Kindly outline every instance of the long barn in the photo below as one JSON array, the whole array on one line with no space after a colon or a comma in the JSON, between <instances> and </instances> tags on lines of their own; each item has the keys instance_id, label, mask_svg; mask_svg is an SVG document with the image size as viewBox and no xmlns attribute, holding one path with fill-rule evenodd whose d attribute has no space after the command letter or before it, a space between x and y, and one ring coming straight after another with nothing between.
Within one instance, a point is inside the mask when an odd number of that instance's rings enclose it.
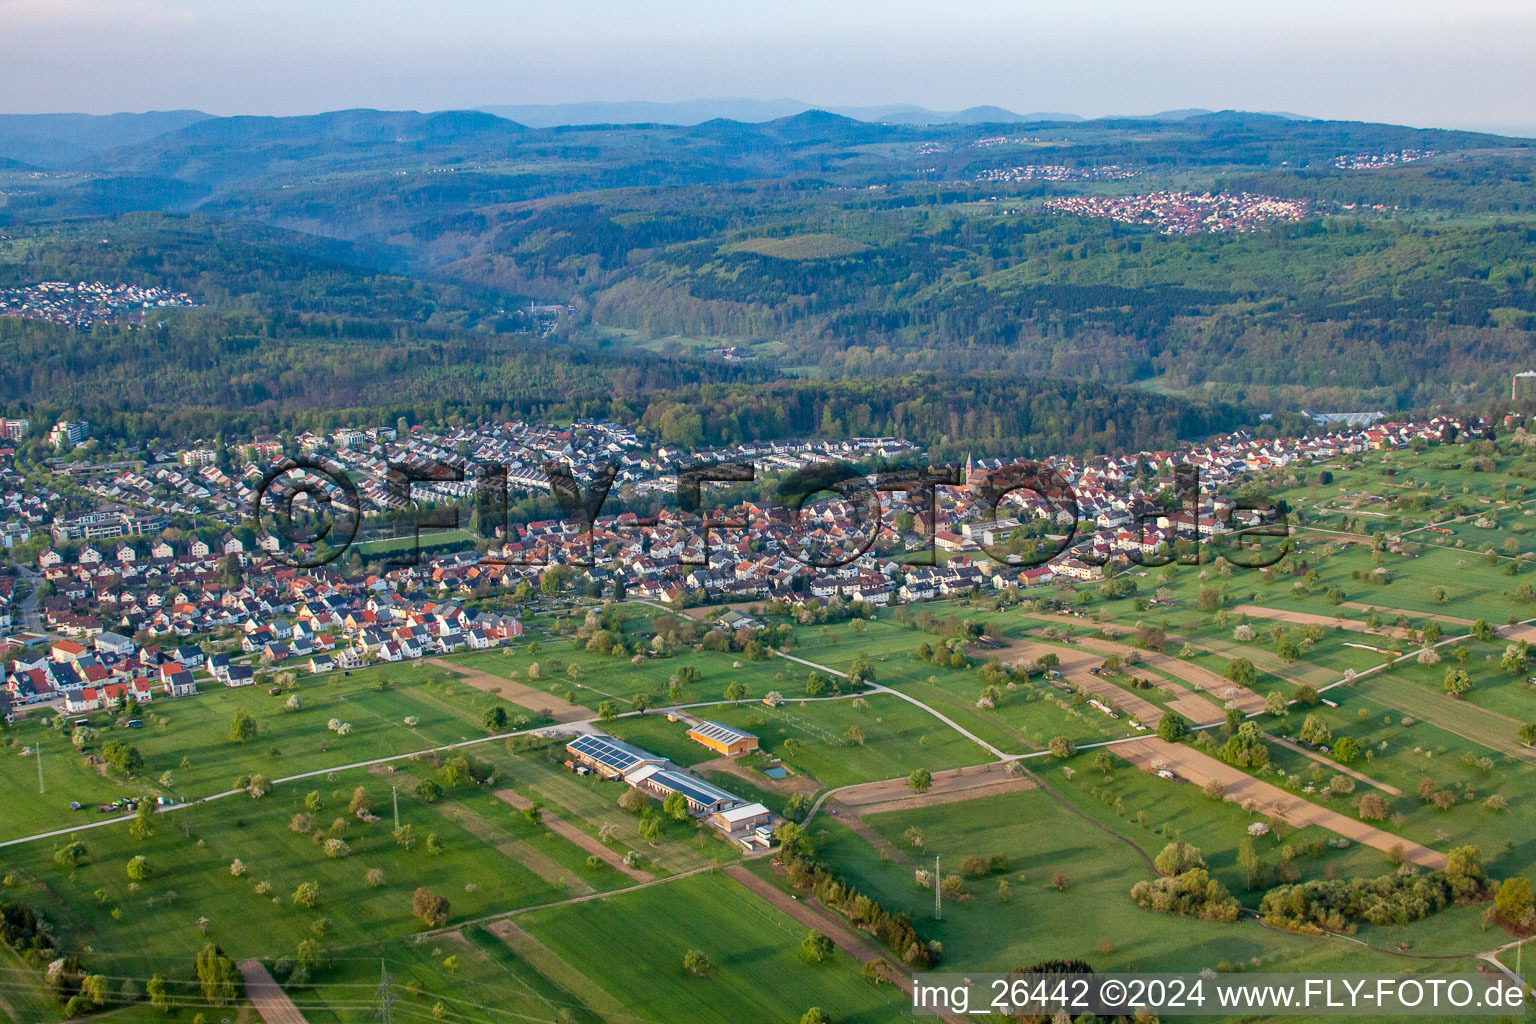
<instances>
[{"instance_id":1,"label":"long barn","mask_svg":"<svg viewBox=\"0 0 1536 1024\"><path fill-rule=\"evenodd\" d=\"M740 805L745 802L739 797L698 777L685 773L670 766L664 767L645 765L630 772L625 778L631 785L663 798L675 792L681 794L686 800L690 811L695 814L709 814Z\"/></svg>"},{"instance_id":2,"label":"long barn","mask_svg":"<svg viewBox=\"0 0 1536 1024\"><path fill-rule=\"evenodd\" d=\"M583 734L567 744L566 749L576 763L585 765L604 777L612 779L622 778L635 769L646 765L659 766L669 763L665 759L605 735Z\"/></svg>"},{"instance_id":3,"label":"long barn","mask_svg":"<svg viewBox=\"0 0 1536 1024\"><path fill-rule=\"evenodd\" d=\"M735 757L759 750L759 740L755 735L722 723L711 721L702 721L687 730L689 738L725 756Z\"/></svg>"}]
</instances>

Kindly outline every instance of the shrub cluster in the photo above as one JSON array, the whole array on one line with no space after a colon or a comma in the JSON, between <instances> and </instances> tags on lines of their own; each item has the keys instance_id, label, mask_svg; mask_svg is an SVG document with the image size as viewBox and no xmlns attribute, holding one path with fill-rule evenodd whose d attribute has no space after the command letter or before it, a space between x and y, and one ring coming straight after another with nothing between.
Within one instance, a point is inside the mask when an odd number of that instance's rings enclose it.
<instances>
[{"instance_id":1,"label":"shrub cluster","mask_svg":"<svg viewBox=\"0 0 1536 1024\"><path fill-rule=\"evenodd\" d=\"M1427 917L1456 901L1477 901L1488 896L1488 882L1478 861L1475 848L1465 847L1451 851L1447 870L1422 871L1406 865L1393 873L1368 879L1316 879L1300 884L1279 886L1264 894L1259 910L1267 924L1315 935L1324 931L1353 934L1361 921L1377 925L1401 925Z\"/></svg>"},{"instance_id":2,"label":"shrub cluster","mask_svg":"<svg viewBox=\"0 0 1536 1024\"><path fill-rule=\"evenodd\" d=\"M1238 917L1240 906L1220 882L1210 877L1200 850L1180 839L1167 845L1155 859L1155 866L1163 875L1155 880L1138 882L1131 890L1131 896L1141 907L1163 913L1197 918L1222 923L1233 923Z\"/></svg>"}]
</instances>

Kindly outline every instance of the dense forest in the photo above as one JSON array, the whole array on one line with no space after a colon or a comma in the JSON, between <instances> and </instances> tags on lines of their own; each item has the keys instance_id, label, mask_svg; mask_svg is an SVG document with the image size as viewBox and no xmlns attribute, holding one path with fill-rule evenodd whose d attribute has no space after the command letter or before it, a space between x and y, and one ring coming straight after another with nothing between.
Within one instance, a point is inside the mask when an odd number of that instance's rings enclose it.
<instances>
[{"instance_id":1,"label":"dense forest","mask_svg":"<svg viewBox=\"0 0 1536 1024\"><path fill-rule=\"evenodd\" d=\"M1230 406L1114 389L1071 380L1024 381L998 374L969 377L922 374L825 382L768 378L765 367L714 360L683 360L632 350L602 351L581 342L550 343L520 335L318 316L274 317L190 309L146 326L100 325L86 334L54 323L0 317L0 352L14 368L0 385L0 409L33 417L40 429L59 417L87 418L97 435L131 440L312 429L359 423L455 424L483 420L602 418L643 425L667 442L689 446L808 436L893 435L925 439L936 455L1114 450L1134 438L1162 444L1241 426L1253 418Z\"/></svg>"},{"instance_id":2,"label":"dense forest","mask_svg":"<svg viewBox=\"0 0 1536 1024\"><path fill-rule=\"evenodd\" d=\"M155 285L189 293L201 306L81 331L45 321L0 318L0 402L9 413L82 416L123 437L177 436L314 422L602 417L648 426L670 440L701 444L795 435L902 434L945 455L1153 445L1312 410L1419 409L1506 394L1509 373L1530 368L1536 333L1536 148L1496 136L1225 113L1183 120L1014 125L875 125L815 112L775 122L531 129L488 114L349 111L301 118L206 118L84 156L73 167L44 174L0 169L0 290L53 280ZM1212 234L1163 234L1152 226L1050 211L1049 197L1141 194L1161 190L1251 192L1306 203L1301 219ZM573 312L540 319L529 303L554 303ZM1349 160L1378 155L1384 166L1357 170ZM1049 175L1013 173L1048 163Z\"/></svg>"},{"instance_id":3,"label":"dense forest","mask_svg":"<svg viewBox=\"0 0 1536 1024\"><path fill-rule=\"evenodd\" d=\"M1341 214L1244 234L1171 237L1133 226L1027 212L999 214L977 204L883 210L819 207L800 198L780 215L799 217L801 233L833 231L864 246L855 252L786 260L741 247L747 228L656 249L658 237L700 228L709 219L689 213L660 219L636 210L627 196L628 208L534 209L486 230L488 257L462 258L444 269L458 278L509 288L563 288L587 299L593 319L660 335L780 340L789 346L788 362L836 374L995 370L1127 382L1151 379L1179 391L1213 388L1231 400L1268 402L1284 391L1303 401L1361 403L1404 409L1497 388L1512 370L1526 369L1536 329L1536 221L1463 222L1429 217Z\"/></svg>"}]
</instances>

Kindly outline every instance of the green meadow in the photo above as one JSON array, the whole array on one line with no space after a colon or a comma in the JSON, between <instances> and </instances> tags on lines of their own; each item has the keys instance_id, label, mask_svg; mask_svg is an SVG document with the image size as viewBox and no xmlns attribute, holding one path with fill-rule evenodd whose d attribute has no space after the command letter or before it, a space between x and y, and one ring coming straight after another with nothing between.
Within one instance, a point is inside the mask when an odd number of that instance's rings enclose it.
<instances>
[{"instance_id":1,"label":"green meadow","mask_svg":"<svg viewBox=\"0 0 1536 1024\"><path fill-rule=\"evenodd\" d=\"M876 985L860 978L857 963L841 950L819 964L804 957L798 947L807 930L729 877L707 873L669 885L571 906L534 911L516 918L517 923L641 1020L736 1024L741 1020L795 1021L811 1006L820 1006L832 1020L852 1024L874 1024L900 1018L907 999L894 985ZM683 967L683 956L692 948L708 956L709 969L695 976Z\"/></svg>"},{"instance_id":2,"label":"green meadow","mask_svg":"<svg viewBox=\"0 0 1536 1024\"><path fill-rule=\"evenodd\" d=\"M1374 970L1397 974L1406 965L1387 956L1306 937L1266 931L1249 919L1228 925L1157 914L1137 907L1127 896L1131 885L1154 874L1133 847L1076 816L1041 791L1026 791L980 801L872 815L865 820L901 854L886 856L844 824L820 818L812 825L813 838L841 876L890 910L909 912L920 935L942 942L946 964L962 970L1004 971L1055 958L1083 959L1100 970L1144 972L1218 970L1312 971ZM963 856L1006 856L1008 868L964 880L962 896L944 900L942 920L934 920L934 894L916 883L913 873L919 865L931 871L937 856L944 874L958 873ZM1168 839L1131 827L1129 837L1154 855ZM922 847L911 845L911 829L921 834ZM772 870L759 862L755 870L774 878ZM1004 880L1009 884L1006 898L998 888Z\"/></svg>"},{"instance_id":3,"label":"green meadow","mask_svg":"<svg viewBox=\"0 0 1536 1024\"><path fill-rule=\"evenodd\" d=\"M256 774L282 778L484 737L480 714L499 702L514 715L524 712L458 681L451 671L424 664L400 664L318 676L300 675L294 689L274 697L262 686L229 688L203 681L195 697L157 700L141 709L142 729L121 729L110 711L83 716L98 735L84 754L71 748L68 733L43 727L41 714L30 714L10 730L0 757L0 777L23 804L21 813L0 818L0 840L68 826L96 818L95 805L122 797L154 792L188 801L231 789L239 776ZM86 757L111 738L138 748L145 764L133 779L87 765ZM238 711L257 720L256 739L243 743L230 740L230 726ZM40 742L43 748L45 795L37 794L37 761L21 752ZM291 692L304 702L301 710L285 710ZM351 726L347 736L328 728L332 719ZM82 812L68 810L71 800L87 806ZM159 784L166 771L171 774L169 787Z\"/></svg>"}]
</instances>

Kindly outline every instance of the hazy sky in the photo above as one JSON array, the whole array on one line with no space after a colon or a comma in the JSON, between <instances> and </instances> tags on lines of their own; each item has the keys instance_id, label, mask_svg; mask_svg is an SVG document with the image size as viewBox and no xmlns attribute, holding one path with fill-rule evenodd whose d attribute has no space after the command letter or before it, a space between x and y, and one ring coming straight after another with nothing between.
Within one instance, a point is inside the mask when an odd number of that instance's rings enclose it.
<instances>
[{"instance_id":1,"label":"hazy sky","mask_svg":"<svg viewBox=\"0 0 1536 1024\"><path fill-rule=\"evenodd\" d=\"M437 109L503 104L725 97L793 98L828 105L912 103L944 110L989 103L1020 111L1068 111L1090 116L1192 107L1286 110L1309 115L1436 126L1536 130L1536 2L1526 0L1185 0L1175 3L1128 0L860 0L819 2L635 0L431 0L0 0L0 111L31 112L197 108L214 113L301 113L349 107Z\"/></svg>"}]
</instances>

